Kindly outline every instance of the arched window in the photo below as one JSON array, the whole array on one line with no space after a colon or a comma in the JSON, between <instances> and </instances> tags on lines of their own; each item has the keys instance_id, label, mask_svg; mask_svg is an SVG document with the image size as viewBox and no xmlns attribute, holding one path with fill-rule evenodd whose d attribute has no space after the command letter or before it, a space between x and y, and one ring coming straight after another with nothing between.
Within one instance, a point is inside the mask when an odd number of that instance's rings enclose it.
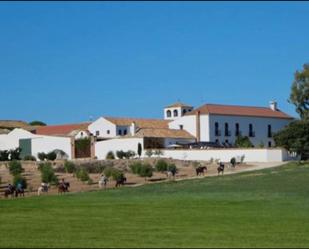
<instances>
[{"instance_id":1,"label":"arched window","mask_svg":"<svg viewBox=\"0 0 309 249\"><path fill-rule=\"evenodd\" d=\"M179 111L175 110L173 112L174 117L177 117L178 116L178 112Z\"/></svg>"},{"instance_id":2,"label":"arched window","mask_svg":"<svg viewBox=\"0 0 309 249\"><path fill-rule=\"evenodd\" d=\"M169 110L167 110L166 115L167 117L171 117L171 111Z\"/></svg>"},{"instance_id":3,"label":"arched window","mask_svg":"<svg viewBox=\"0 0 309 249\"><path fill-rule=\"evenodd\" d=\"M240 135L239 124L240 123L236 123L235 126L235 136L239 136Z\"/></svg>"},{"instance_id":4,"label":"arched window","mask_svg":"<svg viewBox=\"0 0 309 249\"><path fill-rule=\"evenodd\" d=\"M229 130L228 123L225 123L225 136L229 136Z\"/></svg>"},{"instance_id":5,"label":"arched window","mask_svg":"<svg viewBox=\"0 0 309 249\"><path fill-rule=\"evenodd\" d=\"M185 108L183 111L183 115L187 112Z\"/></svg>"},{"instance_id":6,"label":"arched window","mask_svg":"<svg viewBox=\"0 0 309 249\"><path fill-rule=\"evenodd\" d=\"M219 123L217 122L215 122L215 136L220 136L219 125Z\"/></svg>"}]
</instances>

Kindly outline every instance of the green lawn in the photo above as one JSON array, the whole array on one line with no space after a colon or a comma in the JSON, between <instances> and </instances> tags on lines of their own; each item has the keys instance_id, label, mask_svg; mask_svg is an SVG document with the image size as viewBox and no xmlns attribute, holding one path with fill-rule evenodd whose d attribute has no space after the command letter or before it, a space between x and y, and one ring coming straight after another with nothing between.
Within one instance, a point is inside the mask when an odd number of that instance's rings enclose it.
<instances>
[{"instance_id":1,"label":"green lawn","mask_svg":"<svg viewBox=\"0 0 309 249\"><path fill-rule=\"evenodd\" d=\"M152 247L309 247L309 164L296 165L292 163L283 167L220 177L211 177L198 180L190 180L178 182L156 184L135 188L125 188L114 190L102 191L61 196L44 196L13 200L0 200L0 247L7 247Z\"/></svg>"}]
</instances>

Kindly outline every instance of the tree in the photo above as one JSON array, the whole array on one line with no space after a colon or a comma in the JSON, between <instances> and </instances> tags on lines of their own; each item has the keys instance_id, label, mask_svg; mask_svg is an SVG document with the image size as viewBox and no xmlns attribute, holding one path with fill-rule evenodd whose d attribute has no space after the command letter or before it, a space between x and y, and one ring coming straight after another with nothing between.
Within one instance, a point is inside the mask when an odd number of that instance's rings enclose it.
<instances>
[{"instance_id":1,"label":"tree","mask_svg":"<svg viewBox=\"0 0 309 249\"><path fill-rule=\"evenodd\" d=\"M51 161L53 161L57 158L57 154L53 151L52 151L48 153L47 152L46 158Z\"/></svg>"},{"instance_id":2,"label":"tree","mask_svg":"<svg viewBox=\"0 0 309 249\"><path fill-rule=\"evenodd\" d=\"M250 140L247 136L237 136L235 143L236 148L237 147L244 148L249 148L254 147Z\"/></svg>"},{"instance_id":3,"label":"tree","mask_svg":"<svg viewBox=\"0 0 309 249\"><path fill-rule=\"evenodd\" d=\"M38 159L39 157L40 161L43 161L48 158L47 157L46 153L42 152L41 152L39 153L38 154Z\"/></svg>"},{"instance_id":4,"label":"tree","mask_svg":"<svg viewBox=\"0 0 309 249\"><path fill-rule=\"evenodd\" d=\"M300 115L301 119L305 119L308 120L309 118L309 64L305 64L302 71L296 71L295 75L294 76L294 80L292 84L289 102L295 105L296 109L296 112Z\"/></svg>"},{"instance_id":5,"label":"tree","mask_svg":"<svg viewBox=\"0 0 309 249\"><path fill-rule=\"evenodd\" d=\"M137 152L139 157L141 157L142 153L142 147L141 143L138 143L138 148Z\"/></svg>"},{"instance_id":6,"label":"tree","mask_svg":"<svg viewBox=\"0 0 309 249\"><path fill-rule=\"evenodd\" d=\"M41 174L41 178L42 182L47 183L51 183L56 184L58 183L58 179L53 168L52 167L51 163L47 162L48 163L41 163L38 168L40 170Z\"/></svg>"},{"instance_id":7,"label":"tree","mask_svg":"<svg viewBox=\"0 0 309 249\"><path fill-rule=\"evenodd\" d=\"M20 149L19 147L15 149L11 149L9 152L10 156L10 159L11 161L16 160L20 160L21 147Z\"/></svg>"},{"instance_id":8,"label":"tree","mask_svg":"<svg viewBox=\"0 0 309 249\"><path fill-rule=\"evenodd\" d=\"M109 151L106 156L106 159L111 160L115 159L115 156L113 152L111 151Z\"/></svg>"},{"instance_id":9,"label":"tree","mask_svg":"<svg viewBox=\"0 0 309 249\"><path fill-rule=\"evenodd\" d=\"M285 128L278 132L273 136L275 142L277 146L281 146L289 151L294 152L295 152L302 157L300 158L303 159L309 158L309 120L299 120L289 123Z\"/></svg>"},{"instance_id":10,"label":"tree","mask_svg":"<svg viewBox=\"0 0 309 249\"><path fill-rule=\"evenodd\" d=\"M18 161L14 160L10 162L9 165L9 170L10 174L14 176L19 175L25 170L22 167L21 163Z\"/></svg>"},{"instance_id":11,"label":"tree","mask_svg":"<svg viewBox=\"0 0 309 249\"><path fill-rule=\"evenodd\" d=\"M43 121L39 121L35 120L37 121L33 121L29 123L29 125L34 126L46 126L46 123L42 122Z\"/></svg>"}]
</instances>

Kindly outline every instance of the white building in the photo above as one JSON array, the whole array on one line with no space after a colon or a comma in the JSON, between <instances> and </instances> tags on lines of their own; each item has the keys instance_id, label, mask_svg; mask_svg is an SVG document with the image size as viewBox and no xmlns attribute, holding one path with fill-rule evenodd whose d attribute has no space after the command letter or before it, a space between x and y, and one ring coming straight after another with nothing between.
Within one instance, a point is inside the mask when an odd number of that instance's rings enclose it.
<instances>
[{"instance_id":1,"label":"white building","mask_svg":"<svg viewBox=\"0 0 309 249\"><path fill-rule=\"evenodd\" d=\"M179 129L188 131L192 135L199 141L204 142L215 142L223 144L229 144L233 145L238 135L247 136L256 147L262 143L266 147L270 147L274 145L274 142L272 138L273 133L278 131L288 124L293 118L277 108L276 102L270 102L270 107L237 106L229 105L207 104L197 108L170 122L169 123L169 128L174 129Z\"/></svg>"},{"instance_id":2,"label":"white building","mask_svg":"<svg viewBox=\"0 0 309 249\"><path fill-rule=\"evenodd\" d=\"M53 136L37 135L30 132L22 129L16 128L8 134L0 135L0 150L8 150L15 149L19 147L22 149L21 156L32 155L37 158L40 152L48 153L55 150L62 150L66 154L68 159L72 159L73 145L71 137L61 137Z\"/></svg>"}]
</instances>

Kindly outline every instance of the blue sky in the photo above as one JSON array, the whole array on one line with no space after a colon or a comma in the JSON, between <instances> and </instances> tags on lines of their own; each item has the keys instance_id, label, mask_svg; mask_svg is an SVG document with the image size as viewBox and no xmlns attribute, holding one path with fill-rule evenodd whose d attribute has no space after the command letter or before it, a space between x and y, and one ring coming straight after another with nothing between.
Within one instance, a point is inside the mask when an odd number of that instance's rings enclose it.
<instances>
[{"instance_id":1,"label":"blue sky","mask_svg":"<svg viewBox=\"0 0 309 249\"><path fill-rule=\"evenodd\" d=\"M105 115L111 116L161 118L163 107L179 100L194 106L210 103L267 106L270 99L277 100L280 109L296 117L293 106L287 102L294 72L302 68L303 63L309 62L308 2L128 2L40 2L0 2L0 100L1 108L0 119L41 120L50 124L79 122Z\"/></svg>"}]
</instances>

